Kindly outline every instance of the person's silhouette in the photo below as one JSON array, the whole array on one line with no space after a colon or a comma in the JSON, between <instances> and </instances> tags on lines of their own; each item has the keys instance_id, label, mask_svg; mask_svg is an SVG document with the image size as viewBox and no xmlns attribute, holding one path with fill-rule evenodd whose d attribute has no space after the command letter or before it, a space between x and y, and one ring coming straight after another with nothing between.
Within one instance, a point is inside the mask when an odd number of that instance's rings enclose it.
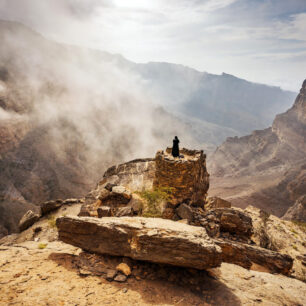
<instances>
[{"instance_id":1,"label":"person's silhouette","mask_svg":"<svg viewBox=\"0 0 306 306\"><path fill-rule=\"evenodd\" d=\"M174 157L179 157L179 140L177 136L175 136L175 138L173 140L172 155Z\"/></svg>"}]
</instances>

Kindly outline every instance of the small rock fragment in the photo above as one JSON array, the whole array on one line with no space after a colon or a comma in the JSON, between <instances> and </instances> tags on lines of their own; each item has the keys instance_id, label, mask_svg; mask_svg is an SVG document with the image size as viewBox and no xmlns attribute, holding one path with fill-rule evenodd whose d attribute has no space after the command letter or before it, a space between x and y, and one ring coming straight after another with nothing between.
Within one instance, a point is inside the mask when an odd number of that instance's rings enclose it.
<instances>
[{"instance_id":1,"label":"small rock fragment","mask_svg":"<svg viewBox=\"0 0 306 306\"><path fill-rule=\"evenodd\" d=\"M105 206L101 206L103 207L99 207L97 210L98 216L100 218L104 217L108 217L111 216L111 211L110 207Z\"/></svg>"},{"instance_id":2,"label":"small rock fragment","mask_svg":"<svg viewBox=\"0 0 306 306\"><path fill-rule=\"evenodd\" d=\"M114 279L115 281L120 282L125 282L127 280L127 276L126 276L122 274L118 274Z\"/></svg>"},{"instance_id":3,"label":"small rock fragment","mask_svg":"<svg viewBox=\"0 0 306 306\"><path fill-rule=\"evenodd\" d=\"M120 207L122 208L118 208L115 215L117 217L129 216L133 216L134 214L134 212L132 208L130 207Z\"/></svg>"},{"instance_id":4,"label":"small rock fragment","mask_svg":"<svg viewBox=\"0 0 306 306\"><path fill-rule=\"evenodd\" d=\"M112 183L108 183L105 185L105 189L109 191L112 191L112 188L116 186L117 185Z\"/></svg>"},{"instance_id":5,"label":"small rock fragment","mask_svg":"<svg viewBox=\"0 0 306 306\"><path fill-rule=\"evenodd\" d=\"M106 280L110 281L114 281L113 280L117 274L117 271L115 270L110 269L107 271Z\"/></svg>"},{"instance_id":6,"label":"small rock fragment","mask_svg":"<svg viewBox=\"0 0 306 306\"><path fill-rule=\"evenodd\" d=\"M191 222L193 221L193 212L191 207L185 204L181 204L176 210L177 215L183 219L187 219L190 223Z\"/></svg>"},{"instance_id":7,"label":"small rock fragment","mask_svg":"<svg viewBox=\"0 0 306 306\"><path fill-rule=\"evenodd\" d=\"M79 274L82 276L87 276L92 275L92 272L89 271L84 269L79 269Z\"/></svg>"},{"instance_id":8,"label":"small rock fragment","mask_svg":"<svg viewBox=\"0 0 306 306\"><path fill-rule=\"evenodd\" d=\"M122 272L124 275L129 276L131 273L131 268L125 263L120 263L116 268L116 270Z\"/></svg>"}]
</instances>

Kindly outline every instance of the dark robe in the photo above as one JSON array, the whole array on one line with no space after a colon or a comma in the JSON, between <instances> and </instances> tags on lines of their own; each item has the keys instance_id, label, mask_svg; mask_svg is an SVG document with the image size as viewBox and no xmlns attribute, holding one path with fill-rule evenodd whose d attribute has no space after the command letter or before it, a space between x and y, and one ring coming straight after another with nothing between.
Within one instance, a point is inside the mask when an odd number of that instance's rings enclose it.
<instances>
[{"instance_id":1,"label":"dark robe","mask_svg":"<svg viewBox=\"0 0 306 306\"><path fill-rule=\"evenodd\" d=\"M177 137L173 139L172 155L174 157L179 157L179 140Z\"/></svg>"}]
</instances>

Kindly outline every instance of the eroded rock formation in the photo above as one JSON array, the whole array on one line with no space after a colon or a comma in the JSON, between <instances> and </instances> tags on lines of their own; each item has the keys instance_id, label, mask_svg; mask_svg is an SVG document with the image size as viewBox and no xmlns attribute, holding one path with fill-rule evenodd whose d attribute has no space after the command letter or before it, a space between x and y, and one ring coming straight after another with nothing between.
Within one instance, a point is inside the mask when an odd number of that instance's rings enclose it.
<instances>
[{"instance_id":1,"label":"eroded rock formation","mask_svg":"<svg viewBox=\"0 0 306 306\"><path fill-rule=\"evenodd\" d=\"M206 195L209 187L209 175L206 168L206 155L201 151L184 149L180 150L181 158L173 158L171 155L171 149L169 148L165 151L157 151L155 159L139 159L135 160L109 168L104 174L102 179L97 186L95 190L91 191L85 198L85 202L82 208L79 216L98 216L98 208L103 206L110 207L112 216L117 216L116 208L127 206L132 207L134 212L137 214L141 207L145 206L144 200L140 198L138 192L145 191L152 191L156 189L169 189L171 196L164 201L158 209L165 218L172 219L176 219L175 209L179 205L186 205L203 207L206 199Z\"/></svg>"},{"instance_id":2,"label":"eroded rock formation","mask_svg":"<svg viewBox=\"0 0 306 306\"><path fill-rule=\"evenodd\" d=\"M183 148L180 152L181 158L173 158L171 155L171 149L168 147L166 151L158 151L155 158L156 165L156 169L154 182L154 186L159 187L170 187L174 188L173 196L175 200L174 204L181 203L185 203L196 204L200 206L204 205L206 196L209 186L209 175L206 168L206 156L202 151L190 150Z\"/></svg>"},{"instance_id":3,"label":"eroded rock formation","mask_svg":"<svg viewBox=\"0 0 306 306\"><path fill-rule=\"evenodd\" d=\"M220 266L221 262L221 249L216 245L212 241L203 228L190 226L182 223L156 218L127 217L119 218L104 218L100 219L84 217L67 217L57 218L57 225L59 233L59 239L65 242L81 248L88 251L100 254L106 254L118 256L126 256L135 259L186 267L194 268L202 270L208 268Z\"/></svg>"},{"instance_id":4,"label":"eroded rock formation","mask_svg":"<svg viewBox=\"0 0 306 306\"><path fill-rule=\"evenodd\" d=\"M205 228L192 226L183 223L157 218L126 217L122 218L104 218L100 219L84 217L82 218L69 216L56 219L59 233L59 239L65 242L81 248L86 251L101 254L105 254L119 256L126 256L134 259L186 267L202 270L220 265L222 261L239 265L249 269L254 265L260 266L262 270L273 273L289 274L293 263L293 259L289 255L285 255L255 246L226 239L211 239L207 234Z\"/></svg>"}]
</instances>

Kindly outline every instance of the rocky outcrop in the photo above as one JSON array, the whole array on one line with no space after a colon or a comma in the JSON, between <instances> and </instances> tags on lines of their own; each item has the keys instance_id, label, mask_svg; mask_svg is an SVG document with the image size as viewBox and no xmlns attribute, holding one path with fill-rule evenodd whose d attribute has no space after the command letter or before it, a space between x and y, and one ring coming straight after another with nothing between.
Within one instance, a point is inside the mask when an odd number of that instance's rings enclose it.
<instances>
[{"instance_id":1,"label":"rocky outcrop","mask_svg":"<svg viewBox=\"0 0 306 306\"><path fill-rule=\"evenodd\" d=\"M252 223L252 219L244 213L238 210L225 208L219 208L208 212L210 213L214 213L219 221L220 226L220 230L224 232L228 232L232 234L236 234L240 236L245 236L243 237L249 238L251 237L253 228Z\"/></svg>"},{"instance_id":2,"label":"rocky outcrop","mask_svg":"<svg viewBox=\"0 0 306 306\"><path fill-rule=\"evenodd\" d=\"M171 148L167 148L167 151L158 151L155 158L156 164L156 170L154 182L154 187L169 187L173 188L173 192L174 204L183 203L181 202L203 206L209 186L209 175L206 168L206 156L202 151L190 150L183 148L180 152L180 158L174 158L171 154Z\"/></svg>"},{"instance_id":3,"label":"rocky outcrop","mask_svg":"<svg viewBox=\"0 0 306 306\"><path fill-rule=\"evenodd\" d=\"M84 217L67 217L57 218L57 226L60 240L88 251L100 254L108 254L118 256L126 256L135 259L186 267L194 268L202 270L207 268L220 266L221 262L221 249L213 243L203 228L191 226L173 221L156 218L127 217L117 218L104 218L100 219Z\"/></svg>"},{"instance_id":4,"label":"rocky outcrop","mask_svg":"<svg viewBox=\"0 0 306 306\"><path fill-rule=\"evenodd\" d=\"M279 217L283 216L286 212L301 196L305 195L306 185L306 159L305 155L306 149L306 79L292 107L285 113L277 115L271 127L264 130L255 131L250 135L239 138L235 137L228 138L216 151L209 160L209 167L211 174L211 183L210 196L220 196L225 199L230 201L234 205L243 208L249 205L255 206Z\"/></svg>"},{"instance_id":5,"label":"rocky outcrop","mask_svg":"<svg viewBox=\"0 0 306 306\"><path fill-rule=\"evenodd\" d=\"M104 174L102 179L97 185L95 190L91 191L85 198L85 202L80 212L79 216L98 216L97 208L106 206L111 208L111 216L117 216L117 209L127 206L132 208L136 215L145 205L146 200L139 197L139 192L147 191L152 192L157 191L156 196L158 196L158 190L162 193L168 193L170 196L163 199L163 203L154 203L160 207L159 214L168 219L175 219L175 208L182 213L183 208L178 208L178 205L204 206L207 192L209 185L209 175L206 168L206 156L202 151L190 150L183 148L180 152L180 158L173 158L171 154L171 149L169 148L165 151L157 151L155 159L139 159L135 160L109 168Z\"/></svg>"},{"instance_id":6,"label":"rocky outcrop","mask_svg":"<svg viewBox=\"0 0 306 306\"><path fill-rule=\"evenodd\" d=\"M140 191L144 189L152 189L153 185L153 181L155 176L155 162L154 158L148 158L146 159L136 159L123 164L116 165L109 168L104 174L102 179L99 184L100 186L110 184L117 185L121 185L132 191Z\"/></svg>"},{"instance_id":7,"label":"rocky outcrop","mask_svg":"<svg viewBox=\"0 0 306 306\"><path fill-rule=\"evenodd\" d=\"M53 201L47 201L41 204L40 206L42 215L45 215L59 208L63 205L63 201L61 200L57 200Z\"/></svg>"},{"instance_id":8,"label":"rocky outcrop","mask_svg":"<svg viewBox=\"0 0 306 306\"><path fill-rule=\"evenodd\" d=\"M192 214L192 218L183 218L184 219L188 219L189 224L204 227L210 237L220 237L230 239L234 241L249 242L253 233L253 226L251 217L247 213L240 209L234 208L217 208L208 210L204 210L200 208L194 208L191 210Z\"/></svg>"}]
</instances>

